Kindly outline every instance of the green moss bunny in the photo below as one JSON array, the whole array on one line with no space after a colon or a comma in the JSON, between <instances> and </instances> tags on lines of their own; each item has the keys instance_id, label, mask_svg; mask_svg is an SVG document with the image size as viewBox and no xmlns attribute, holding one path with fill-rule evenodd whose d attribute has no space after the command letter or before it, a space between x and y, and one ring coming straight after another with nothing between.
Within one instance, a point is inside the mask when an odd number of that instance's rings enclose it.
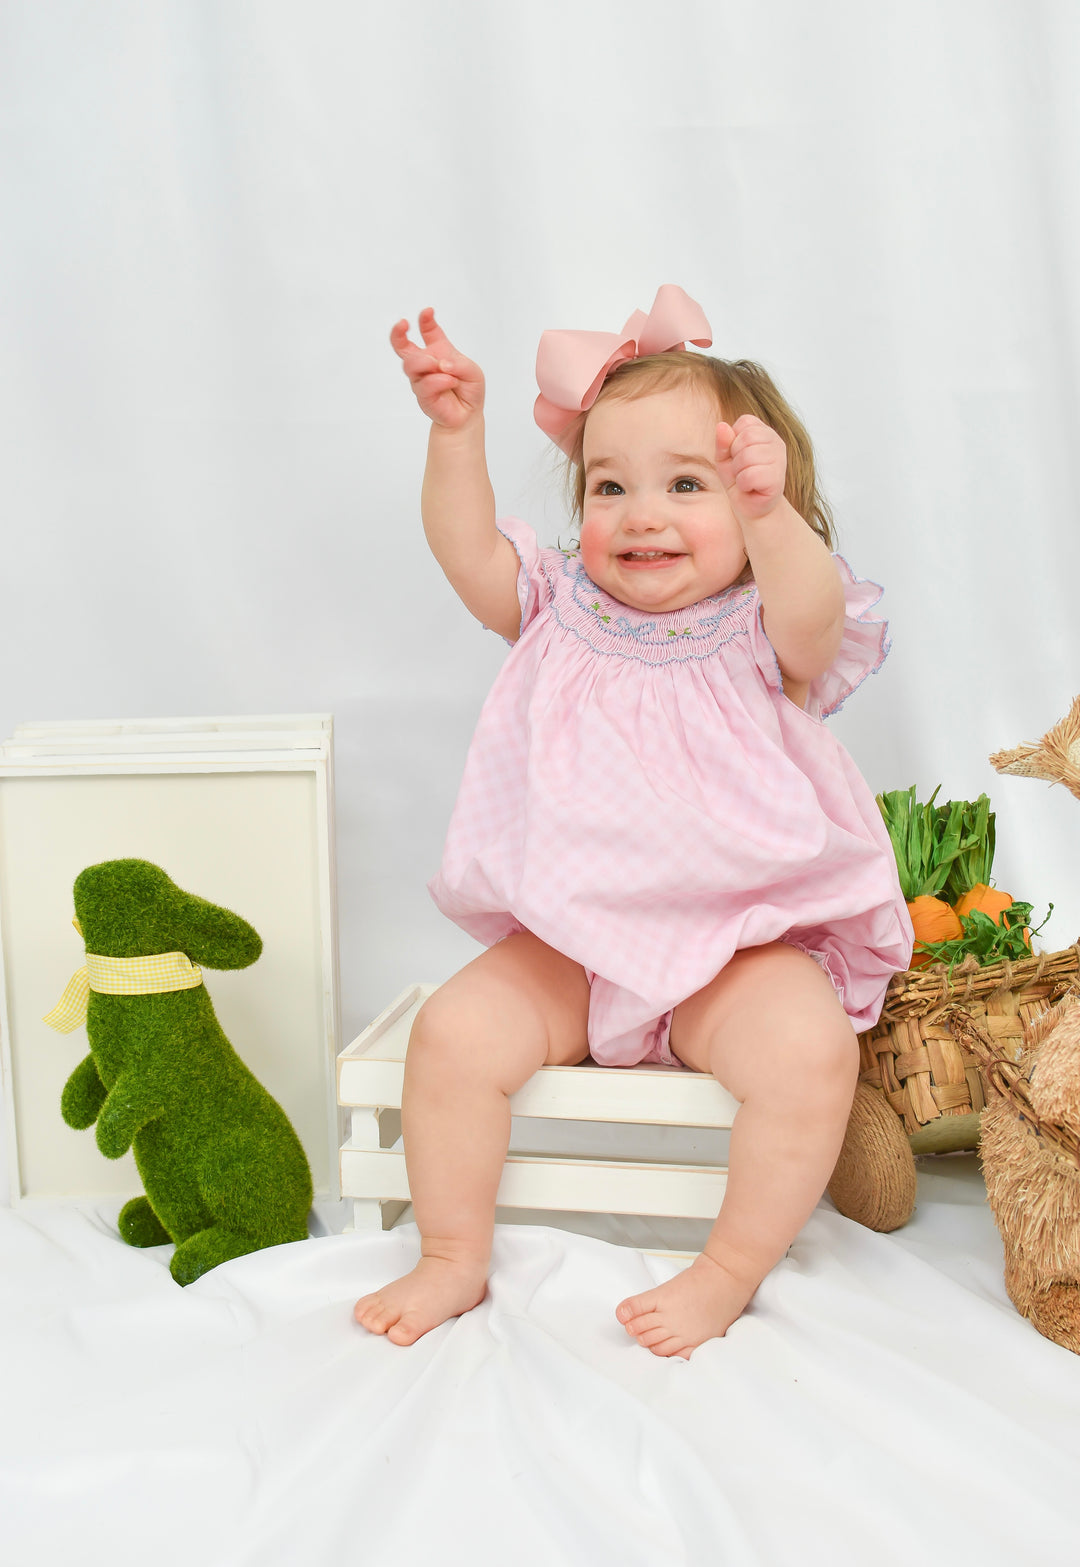
<instances>
[{"instance_id":1,"label":"green moss bunny","mask_svg":"<svg viewBox=\"0 0 1080 1567\"><path fill-rule=\"evenodd\" d=\"M63 1090L61 1109L66 1124L82 1130L96 1123L96 1140L102 1155L115 1160L131 1146L146 1194L127 1203L119 1214L119 1232L131 1246L177 1245L170 1265L173 1279L185 1286L219 1263L258 1249L305 1238L313 1190L304 1150L286 1114L234 1051L218 1022L208 993L196 976L191 987L152 994L107 994L91 989L87 1006L88 1056L74 1069ZM144 860L122 858L86 868L74 882L74 902L88 955L132 960L155 954L184 954L201 968L240 969L256 961L263 947L258 933L238 915L178 888L160 868Z\"/></svg>"}]
</instances>

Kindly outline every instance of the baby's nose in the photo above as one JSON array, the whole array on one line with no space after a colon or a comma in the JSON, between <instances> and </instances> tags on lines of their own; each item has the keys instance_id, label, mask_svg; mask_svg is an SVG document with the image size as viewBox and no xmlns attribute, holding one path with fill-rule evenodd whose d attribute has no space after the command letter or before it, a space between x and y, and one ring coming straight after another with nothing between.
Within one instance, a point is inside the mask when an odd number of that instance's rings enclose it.
<instances>
[{"instance_id":1,"label":"baby's nose","mask_svg":"<svg viewBox=\"0 0 1080 1567\"><path fill-rule=\"evenodd\" d=\"M646 502L631 503L624 516L624 525L628 531L637 532L659 531L664 525L663 520L657 517L655 509Z\"/></svg>"}]
</instances>

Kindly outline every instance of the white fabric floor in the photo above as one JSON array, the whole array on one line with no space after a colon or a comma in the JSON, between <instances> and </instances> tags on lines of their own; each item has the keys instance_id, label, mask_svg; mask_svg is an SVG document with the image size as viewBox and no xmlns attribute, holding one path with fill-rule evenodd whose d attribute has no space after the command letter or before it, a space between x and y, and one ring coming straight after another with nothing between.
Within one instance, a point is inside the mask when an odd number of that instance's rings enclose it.
<instances>
[{"instance_id":1,"label":"white fabric floor","mask_svg":"<svg viewBox=\"0 0 1080 1567\"><path fill-rule=\"evenodd\" d=\"M330 1235L240 1258L180 1291L168 1273L169 1248L132 1251L117 1238L114 1206L0 1209L0 1348L4 1412L0 1480L0 1533L5 1561L31 1567L198 1563L206 1567L513 1563L513 1567L658 1567L719 1562L732 1567L890 1567L932 1557L965 1567L1075 1567L1075 1492L1080 1452L1080 1358L1042 1338L1015 1313L1003 1289L1000 1246L974 1155L922 1162L917 1215L892 1237L868 1233L823 1204L727 1338L701 1347L689 1361L656 1359L630 1342L611 1314L618 1299L672 1273L680 1264L551 1226L501 1225L488 1300L404 1351L353 1326L351 1301L395 1274L417 1254L417 1230L408 1223L384 1235Z\"/></svg>"}]
</instances>

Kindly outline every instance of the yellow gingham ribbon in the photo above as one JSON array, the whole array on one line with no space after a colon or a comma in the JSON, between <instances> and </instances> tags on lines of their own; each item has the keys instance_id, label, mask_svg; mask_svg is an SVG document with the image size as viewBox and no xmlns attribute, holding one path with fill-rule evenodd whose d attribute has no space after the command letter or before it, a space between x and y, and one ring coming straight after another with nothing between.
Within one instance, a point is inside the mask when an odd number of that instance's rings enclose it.
<instances>
[{"instance_id":1,"label":"yellow gingham ribbon","mask_svg":"<svg viewBox=\"0 0 1080 1567\"><path fill-rule=\"evenodd\" d=\"M203 983L201 968L180 951L128 958L122 958L86 953L86 964L72 976L59 1002L42 1020L61 1033L70 1033L86 1021L89 994L136 995L159 994L195 988Z\"/></svg>"}]
</instances>

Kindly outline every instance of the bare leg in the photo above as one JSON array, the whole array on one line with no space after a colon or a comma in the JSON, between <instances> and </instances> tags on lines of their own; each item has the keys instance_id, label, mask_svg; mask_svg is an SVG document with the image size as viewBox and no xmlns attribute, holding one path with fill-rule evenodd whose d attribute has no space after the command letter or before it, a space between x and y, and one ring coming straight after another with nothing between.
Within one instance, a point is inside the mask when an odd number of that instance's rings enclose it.
<instances>
[{"instance_id":1,"label":"bare leg","mask_svg":"<svg viewBox=\"0 0 1080 1567\"><path fill-rule=\"evenodd\" d=\"M484 1297L493 1234L496 1193L508 1146L511 1120L508 1099L543 1064L571 1064L587 1056L588 983L583 968L525 931L508 937L469 964L430 997L416 1017L407 1053L402 1112L405 1152L415 1216L421 1235L421 1261L410 1273L357 1302L353 1312L360 1325L403 1345L477 1304Z\"/></svg>"},{"instance_id":2,"label":"bare leg","mask_svg":"<svg viewBox=\"0 0 1080 1567\"><path fill-rule=\"evenodd\" d=\"M684 1355L710 1337L722 1336L748 1303L763 1278L787 1250L820 1199L839 1156L858 1073L858 1040L826 976L809 956L780 942L738 952L720 975L674 1011L671 1048L688 1067L711 1072L740 1103L731 1136L728 1179L723 1205L702 1253L686 1271L656 1289L622 1302L615 1313L629 1333L659 1356Z\"/></svg>"}]
</instances>

